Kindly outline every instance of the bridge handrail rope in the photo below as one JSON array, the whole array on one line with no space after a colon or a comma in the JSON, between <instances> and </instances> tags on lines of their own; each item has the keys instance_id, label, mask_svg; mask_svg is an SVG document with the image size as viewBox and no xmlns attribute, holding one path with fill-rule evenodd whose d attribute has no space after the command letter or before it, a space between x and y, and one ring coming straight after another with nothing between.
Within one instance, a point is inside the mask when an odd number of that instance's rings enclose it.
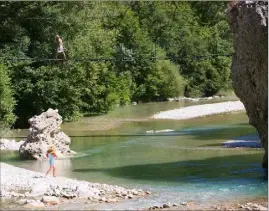
<instances>
[{"instance_id":1,"label":"bridge handrail rope","mask_svg":"<svg viewBox=\"0 0 269 211\"><path fill-rule=\"evenodd\" d=\"M29 58L11 57L0 57L0 60L13 61L59 61L73 61L77 62L86 61L90 62L93 61L119 61L123 60L124 61L143 60L197 60L206 58L217 57L230 57L234 54L228 53L226 54L219 54L199 55L195 55L188 57L167 56L165 57L147 57L139 58L119 57L103 58L105 57L95 58L82 58L62 59L58 59L38 58Z\"/></svg>"}]
</instances>

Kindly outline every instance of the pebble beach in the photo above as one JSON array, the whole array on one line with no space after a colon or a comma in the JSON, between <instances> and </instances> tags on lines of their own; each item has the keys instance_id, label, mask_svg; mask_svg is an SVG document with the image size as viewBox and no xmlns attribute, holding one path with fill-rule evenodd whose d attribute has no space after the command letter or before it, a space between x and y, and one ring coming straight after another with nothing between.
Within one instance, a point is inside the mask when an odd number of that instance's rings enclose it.
<instances>
[{"instance_id":1,"label":"pebble beach","mask_svg":"<svg viewBox=\"0 0 269 211\"><path fill-rule=\"evenodd\" d=\"M241 101L229 101L227 102L215 103L209 104L190 106L178 109L171 110L159 112L159 113L152 116L153 119L170 119L179 120L195 118L207 116L211 115L227 113L232 112L238 112L243 111L246 109Z\"/></svg>"},{"instance_id":2,"label":"pebble beach","mask_svg":"<svg viewBox=\"0 0 269 211\"><path fill-rule=\"evenodd\" d=\"M149 195L150 192L132 189L126 189L122 187L98 183L94 183L63 177L58 177L46 176L44 173L36 172L13 166L5 163L1 163L1 197L7 198L15 200L19 204L29 207L45 207L45 205L58 205L65 200L74 200L83 199L91 203L115 203L124 200L132 199L138 197Z\"/></svg>"}]
</instances>

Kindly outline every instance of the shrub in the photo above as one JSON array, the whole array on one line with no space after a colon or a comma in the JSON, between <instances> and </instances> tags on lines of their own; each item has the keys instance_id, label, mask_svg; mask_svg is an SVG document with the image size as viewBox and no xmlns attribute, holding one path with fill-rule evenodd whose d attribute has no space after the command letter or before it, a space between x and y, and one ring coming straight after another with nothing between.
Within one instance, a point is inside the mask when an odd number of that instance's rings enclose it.
<instances>
[{"instance_id":1,"label":"shrub","mask_svg":"<svg viewBox=\"0 0 269 211\"><path fill-rule=\"evenodd\" d=\"M13 96L13 92L10 79L9 76L7 67L3 65L0 65L0 126L2 127L6 127L10 126L15 122L16 118L16 117L13 112L13 111L15 104L15 100Z\"/></svg>"}]
</instances>

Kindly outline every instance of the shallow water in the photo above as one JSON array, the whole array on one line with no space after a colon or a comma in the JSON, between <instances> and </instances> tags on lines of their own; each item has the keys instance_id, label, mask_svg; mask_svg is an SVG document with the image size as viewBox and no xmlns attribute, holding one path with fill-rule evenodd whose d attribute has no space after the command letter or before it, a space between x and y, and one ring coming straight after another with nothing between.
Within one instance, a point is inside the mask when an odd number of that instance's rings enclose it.
<instances>
[{"instance_id":1,"label":"shallow water","mask_svg":"<svg viewBox=\"0 0 269 211\"><path fill-rule=\"evenodd\" d=\"M151 191L152 195L146 198L131 200L113 205L98 205L100 209L140 208L163 204L167 202L176 203L190 201L201 203L207 203L220 200L230 200L236 197L251 197L268 196L268 186L267 177L260 166L263 154L263 149L240 149L222 148L220 143L235 137L255 133L255 129L248 124L248 119L245 113L239 113L220 115L188 120L155 120L148 118L155 113L164 110L177 108L198 103L168 102L164 103L155 103L119 108L110 114L97 117L89 117L75 123L68 123L63 126L63 130L68 134L74 136L78 135L81 137L72 137L72 149L78 152L78 156L74 158L56 161L58 175L84 180L123 186L129 188L138 188ZM37 171L45 172L48 167L48 162L28 161L20 161L16 153L2 153L1 160L13 165ZM172 132L154 133L149 133L145 131L170 129ZM99 130L92 131L93 126Z\"/></svg>"}]
</instances>

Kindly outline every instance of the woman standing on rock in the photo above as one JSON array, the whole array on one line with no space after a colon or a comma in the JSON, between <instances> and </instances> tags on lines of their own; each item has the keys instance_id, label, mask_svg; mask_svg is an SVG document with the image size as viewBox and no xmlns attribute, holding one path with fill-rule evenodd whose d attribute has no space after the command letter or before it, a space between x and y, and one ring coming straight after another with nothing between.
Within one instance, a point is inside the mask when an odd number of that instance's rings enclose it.
<instances>
[{"instance_id":1,"label":"woman standing on rock","mask_svg":"<svg viewBox=\"0 0 269 211\"><path fill-rule=\"evenodd\" d=\"M50 147L48 150L46 155L49 159L49 161L50 167L46 173L47 176L48 174L51 170L53 170L53 174L54 178L56 176L55 173L56 168L55 170L54 158L57 157L54 147Z\"/></svg>"}]
</instances>

